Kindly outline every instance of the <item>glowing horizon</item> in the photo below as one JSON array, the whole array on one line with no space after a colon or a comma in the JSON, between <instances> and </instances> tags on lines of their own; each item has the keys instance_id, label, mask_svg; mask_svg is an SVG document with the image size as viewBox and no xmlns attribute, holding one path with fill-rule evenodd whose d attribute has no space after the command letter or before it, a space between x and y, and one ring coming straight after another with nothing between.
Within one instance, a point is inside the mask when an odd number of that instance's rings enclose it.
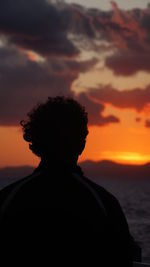
<instances>
[{"instance_id":1,"label":"glowing horizon","mask_svg":"<svg viewBox=\"0 0 150 267\"><path fill-rule=\"evenodd\" d=\"M110 151L104 151L103 154L104 155L102 160L110 160L119 163L123 164L138 165L142 165L147 163L150 162L150 155L146 155L134 152L126 151L118 151L114 152Z\"/></svg>"},{"instance_id":2,"label":"glowing horizon","mask_svg":"<svg viewBox=\"0 0 150 267\"><path fill-rule=\"evenodd\" d=\"M89 134L85 148L82 154L79 158L79 162L89 160L99 162L97 161L108 160L122 164L138 165L142 165L150 162L150 146L140 152L140 147L136 150L132 150L128 149L130 146L130 142L128 145L124 140L124 150L116 148L115 147L116 143L111 141L111 139L114 134L115 127L113 125L111 135L109 127L89 127ZM0 158L1 156L0 168L11 166L22 166L24 165L37 166L40 160L40 159L31 152L28 147L28 143L23 140L22 133L21 129L17 127L0 127L1 143ZM118 146L119 148L119 139L116 135L118 142ZM140 145L144 147L144 142ZM104 140L104 135L105 137L105 143ZM138 144L135 142L136 146ZM145 137L147 139L146 134ZM131 141L132 144L132 138Z\"/></svg>"}]
</instances>

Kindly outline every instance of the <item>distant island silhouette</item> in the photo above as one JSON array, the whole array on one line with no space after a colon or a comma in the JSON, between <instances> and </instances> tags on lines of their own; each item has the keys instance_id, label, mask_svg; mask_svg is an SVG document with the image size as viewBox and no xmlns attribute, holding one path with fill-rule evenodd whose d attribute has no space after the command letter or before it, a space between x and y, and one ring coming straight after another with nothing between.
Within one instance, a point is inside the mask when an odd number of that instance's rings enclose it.
<instances>
[{"instance_id":1,"label":"distant island silhouette","mask_svg":"<svg viewBox=\"0 0 150 267\"><path fill-rule=\"evenodd\" d=\"M117 180L120 179L125 179L129 180L134 179L150 179L150 162L142 165L138 165L122 164L107 160L98 161L98 162L91 161L89 160L90 161L85 161L80 164L82 167L82 168L86 175L88 174L88 176L97 180L101 178L109 178Z\"/></svg>"},{"instance_id":2,"label":"distant island silhouette","mask_svg":"<svg viewBox=\"0 0 150 267\"><path fill-rule=\"evenodd\" d=\"M150 163L139 165L120 164L112 161L106 160L99 161L97 162L89 160L88 161L84 161L79 164L82 168L85 174L98 183L99 180L103 178L108 179L112 179L117 180L115 179L132 180L132 179L141 180L150 179ZM25 166L11 167L9 166L4 168L0 168L0 188L22 178L23 177L31 173L34 169L34 167L30 166Z\"/></svg>"}]
</instances>

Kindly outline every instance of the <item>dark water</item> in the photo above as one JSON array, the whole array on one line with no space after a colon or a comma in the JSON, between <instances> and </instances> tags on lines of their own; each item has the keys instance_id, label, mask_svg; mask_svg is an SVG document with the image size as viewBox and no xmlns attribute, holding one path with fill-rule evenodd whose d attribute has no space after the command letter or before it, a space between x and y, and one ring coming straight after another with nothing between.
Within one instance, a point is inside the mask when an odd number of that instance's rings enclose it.
<instances>
[{"instance_id":1,"label":"dark water","mask_svg":"<svg viewBox=\"0 0 150 267\"><path fill-rule=\"evenodd\" d=\"M142 181L124 181L126 180L118 181L119 180L114 181L104 178L106 179L100 179L98 183L103 186L109 191L115 195L119 201L123 209L127 219L129 225L130 231L135 239L136 240L137 240L140 245L142 249L142 257L143 261L145 261L150 262L150 180Z\"/></svg>"}]
</instances>

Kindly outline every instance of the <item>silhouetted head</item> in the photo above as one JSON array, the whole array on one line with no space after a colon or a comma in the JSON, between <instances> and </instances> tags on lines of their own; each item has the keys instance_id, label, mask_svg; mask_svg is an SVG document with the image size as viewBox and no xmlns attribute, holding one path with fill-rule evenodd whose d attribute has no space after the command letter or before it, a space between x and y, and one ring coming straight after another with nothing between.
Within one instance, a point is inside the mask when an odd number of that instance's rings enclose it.
<instances>
[{"instance_id":1,"label":"silhouetted head","mask_svg":"<svg viewBox=\"0 0 150 267\"><path fill-rule=\"evenodd\" d=\"M29 146L33 153L40 157L42 159L57 161L61 161L76 162L79 156L82 152L84 148L88 131L87 126L88 120L87 113L84 108L75 100L71 98L58 96L53 98L49 97L47 101L34 107L32 111L28 113L28 121L20 121L23 129L23 135L25 140L30 143Z\"/></svg>"}]
</instances>

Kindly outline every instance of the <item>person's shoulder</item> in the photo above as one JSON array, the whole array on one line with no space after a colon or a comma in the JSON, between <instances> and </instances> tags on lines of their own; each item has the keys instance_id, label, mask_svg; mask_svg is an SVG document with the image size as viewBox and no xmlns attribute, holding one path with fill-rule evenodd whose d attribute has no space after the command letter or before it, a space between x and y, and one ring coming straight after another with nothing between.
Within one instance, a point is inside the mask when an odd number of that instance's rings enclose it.
<instances>
[{"instance_id":1,"label":"person's shoulder","mask_svg":"<svg viewBox=\"0 0 150 267\"><path fill-rule=\"evenodd\" d=\"M16 186L20 184L22 179L18 180L20 181L14 182L4 187L0 190L0 206L2 203L7 197L14 189L15 187L16 189Z\"/></svg>"},{"instance_id":2,"label":"person's shoulder","mask_svg":"<svg viewBox=\"0 0 150 267\"><path fill-rule=\"evenodd\" d=\"M12 194L15 194L17 191L31 180L32 180L32 177L34 177L34 172L29 175L21 178L19 180L12 183L6 186L0 190L0 207L6 199Z\"/></svg>"},{"instance_id":3,"label":"person's shoulder","mask_svg":"<svg viewBox=\"0 0 150 267\"><path fill-rule=\"evenodd\" d=\"M116 196L115 196L105 188L97 184L93 181L87 177L82 178L96 191L104 206L110 216L115 215L116 215L116 218L119 213L121 218L122 217L123 220L125 220L124 212L123 211L119 201Z\"/></svg>"},{"instance_id":4,"label":"person's shoulder","mask_svg":"<svg viewBox=\"0 0 150 267\"><path fill-rule=\"evenodd\" d=\"M96 191L97 191L98 194L103 198L107 198L111 200L112 201L118 202L117 198L110 192L105 188L102 186L96 183L91 179L88 177L84 176L83 179Z\"/></svg>"}]
</instances>

